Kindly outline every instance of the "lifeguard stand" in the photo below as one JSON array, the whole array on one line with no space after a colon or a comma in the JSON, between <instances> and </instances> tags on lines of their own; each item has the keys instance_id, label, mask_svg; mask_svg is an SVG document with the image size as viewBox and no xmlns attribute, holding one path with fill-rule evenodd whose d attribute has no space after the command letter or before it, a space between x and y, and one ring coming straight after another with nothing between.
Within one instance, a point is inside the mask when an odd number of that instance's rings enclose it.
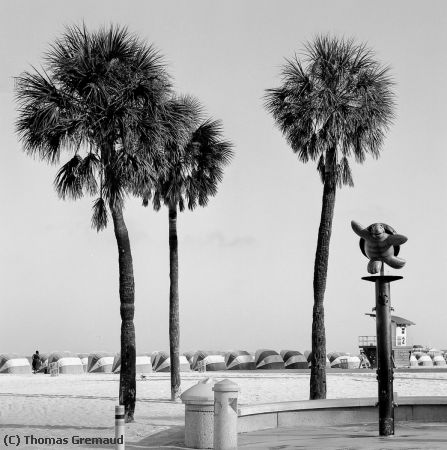
<instances>
[{"instance_id":1,"label":"lifeguard stand","mask_svg":"<svg viewBox=\"0 0 447 450\"><path fill-rule=\"evenodd\" d=\"M392 344L392 353L395 367L408 367L410 364L410 355L412 347L409 343L408 338L407 327L416 324L409 320L398 316L391 315L391 322ZM365 354L373 368L377 368L377 343L376 336L359 336L359 349ZM375 313L365 313L365 315L375 318Z\"/></svg>"}]
</instances>

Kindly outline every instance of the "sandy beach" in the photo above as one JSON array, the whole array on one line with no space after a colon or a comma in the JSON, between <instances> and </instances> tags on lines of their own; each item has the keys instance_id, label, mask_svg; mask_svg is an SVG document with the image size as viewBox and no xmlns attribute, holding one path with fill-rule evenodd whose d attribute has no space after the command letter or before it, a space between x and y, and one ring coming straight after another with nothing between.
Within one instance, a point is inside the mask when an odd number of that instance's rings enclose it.
<instances>
[{"instance_id":1,"label":"sandy beach","mask_svg":"<svg viewBox=\"0 0 447 450\"><path fill-rule=\"evenodd\" d=\"M26 444L26 436L64 438L71 440L73 436L112 438L114 434L114 407L117 401L119 375L109 374L87 374L83 375L62 375L55 377L44 375L1 375L0 380L0 391L1 401L0 418L1 440L6 434L21 437L21 448L44 448L38 445ZM184 424L184 406L180 403L174 403L169 400L170 384L168 374L152 373L144 380L137 378L137 400L135 422L126 426L126 440L129 448L150 448L150 435ZM229 377L241 387L239 404L266 403L270 402L304 400L308 399L309 374L304 372L284 373L269 372L257 373L218 372L198 373L183 373L182 386L183 391L204 378L212 376L216 382ZM447 396L447 372L430 372L417 369L411 372L395 373L394 389L400 396ZM378 395L375 371L348 373L328 373L328 398L365 397ZM58 447L67 448L80 448L70 443ZM98 448L84 445L81 448Z\"/></svg>"}]
</instances>

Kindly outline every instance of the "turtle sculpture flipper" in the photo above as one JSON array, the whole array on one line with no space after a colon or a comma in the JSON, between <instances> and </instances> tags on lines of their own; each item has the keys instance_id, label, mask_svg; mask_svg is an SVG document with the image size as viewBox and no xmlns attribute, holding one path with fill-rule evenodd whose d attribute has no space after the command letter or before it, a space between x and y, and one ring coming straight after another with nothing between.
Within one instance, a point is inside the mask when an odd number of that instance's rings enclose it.
<instances>
[{"instance_id":1,"label":"turtle sculpture flipper","mask_svg":"<svg viewBox=\"0 0 447 450\"><path fill-rule=\"evenodd\" d=\"M407 241L407 237L396 233L394 229L387 224L379 223L375 223L367 227L364 227L355 221L351 221L352 230L360 237L360 247L364 255L370 259L367 269L369 273L374 274L379 272L383 262L391 267L397 269L402 268L405 264L405 260L397 257L400 249L400 245Z\"/></svg>"},{"instance_id":2,"label":"turtle sculpture flipper","mask_svg":"<svg viewBox=\"0 0 447 450\"><path fill-rule=\"evenodd\" d=\"M395 269L401 269L406 263L406 261L398 257L394 256L390 256L385 258L384 257L383 262L384 262L391 267Z\"/></svg>"}]
</instances>

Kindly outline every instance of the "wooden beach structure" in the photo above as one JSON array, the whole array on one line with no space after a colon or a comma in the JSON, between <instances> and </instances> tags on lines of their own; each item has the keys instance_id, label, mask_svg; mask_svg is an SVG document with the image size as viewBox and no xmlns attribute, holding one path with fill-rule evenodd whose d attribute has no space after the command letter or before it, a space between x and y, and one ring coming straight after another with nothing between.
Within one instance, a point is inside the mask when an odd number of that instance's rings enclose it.
<instances>
[{"instance_id":1,"label":"wooden beach structure","mask_svg":"<svg viewBox=\"0 0 447 450\"><path fill-rule=\"evenodd\" d=\"M415 324L414 322L399 316L391 315L391 327L392 349L392 355L395 367L410 367L410 356L413 347L409 344L408 327ZM377 368L377 340L375 335L373 336L359 336L359 346L360 352L365 354L370 363L372 368ZM365 313L365 315L375 318L376 317L375 313Z\"/></svg>"}]
</instances>

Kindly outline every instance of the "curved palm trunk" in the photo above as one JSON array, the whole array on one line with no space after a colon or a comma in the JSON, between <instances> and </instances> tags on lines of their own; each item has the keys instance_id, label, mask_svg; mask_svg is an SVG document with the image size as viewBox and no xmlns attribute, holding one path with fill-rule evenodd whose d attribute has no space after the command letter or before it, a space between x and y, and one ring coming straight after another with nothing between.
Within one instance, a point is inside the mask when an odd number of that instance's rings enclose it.
<instances>
[{"instance_id":1,"label":"curved palm trunk","mask_svg":"<svg viewBox=\"0 0 447 450\"><path fill-rule=\"evenodd\" d=\"M111 207L115 235L118 247L119 257L119 281L121 325L121 363L119 393L119 403L125 406L125 422L133 422L136 397L136 355L135 330L133 321L134 317L134 284L133 265L129 238L127 228L123 217L122 208L118 207Z\"/></svg>"},{"instance_id":2,"label":"curved palm trunk","mask_svg":"<svg viewBox=\"0 0 447 450\"><path fill-rule=\"evenodd\" d=\"M178 249L177 226L177 210L176 205L170 205L169 210L169 238L170 260L170 293L169 316L170 361L171 379L171 400L177 399L180 395L180 386L181 382L180 373L179 348L179 338L180 334L179 319L179 303L178 280Z\"/></svg>"},{"instance_id":3,"label":"curved palm trunk","mask_svg":"<svg viewBox=\"0 0 447 450\"><path fill-rule=\"evenodd\" d=\"M336 193L336 186L334 169L335 161L335 151L331 151L327 156L325 178L323 193L321 217L320 222L315 260L313 285L314 293L313 321L312 326L312 349L311 366L310 389L310 399L325 399L327 390L326 381L326 341L324 321L324 307L323 303L326 284L329 253L329 247L331 235Z\"/></svg>"}]
</instances>

